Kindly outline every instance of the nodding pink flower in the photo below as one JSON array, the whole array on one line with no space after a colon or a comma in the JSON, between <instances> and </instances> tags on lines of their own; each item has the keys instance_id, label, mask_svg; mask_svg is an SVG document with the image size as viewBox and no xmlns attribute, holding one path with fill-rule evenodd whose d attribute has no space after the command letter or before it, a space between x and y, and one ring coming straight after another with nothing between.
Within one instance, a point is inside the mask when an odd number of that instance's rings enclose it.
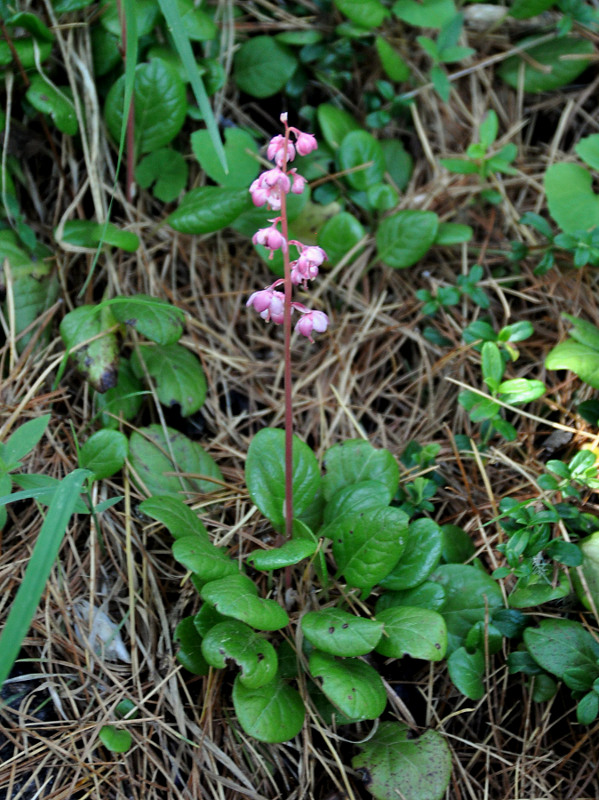
<instances>
[{"instance_id":1,"label":"nodding pink flower","mask_svg":"<svg viewBox=\"0 0 599 800\"><path fill-rule=\"evenodd\" d=\"M296 154L294 145L288 138L286 143L285 136L277 135L271 139L267 149L267 159L274 160L278 167L282 167L284 163L292 162L294 159Z\"/></svg>"},{"instance_id":2,"label":"nodding pink flower","mask_svg":"<svg viewBox=\"0 0 599 800\"><path fill-rule=\"evenodd\" d=\"M268 203L271 208L277 210L281 208L281 193L289 193L291 187L291 183L289 178L280 168L276 167L261 174L251 185L249 190L252 196L253 203L258 207Z\"/></svg>"},{"instance_id":3,"label":"nodding pink flower","mask_svg":"<svg viewBox=\"0 0 599 800\"><path fill-rule=\"evenodd\" d=\"M295 330L308 338L311 343L315 343L312 337L312 332L320 333L325 332L328 326L328 317L324 312L318 311L308 311L302 313L301 317L295 326Z\"/></svg>"},{"instance_id":4,"label":"nodding pink flower","mask_svg":"<svg viewBox=\"0 0 599 800\"><path fill-rule=\"evenodd\" d=\"M321 248L317 246L303 246L301 249L301 253L298 260L302 265L318 267L327 259L326 252Z\"/></svg>"},{"instance_id":5,"label":"nodding pink flower","mask_svg":"<svg viewBox=\"0 0 599 800\"><path fill-rule=\"evenodd\" d=\"M253 235L252 240L254 244L263 245L272 251L269 256L269 260L273 258L274 250L281 249L285 253L287 250L287 243L285 238L277 229L273 224L273 226L259 230Z\"/></svg>"},{"instance_id":6,"label":"nodding pink flower","mask_svg":"<svg viewBox=\"0 0 599 800\"><path fill-rule=\"evenodd\" d=\"M300 194L303 192L306 185L306 179L302 176L293 171L293 179L291 188L291 192L295 194Z\"/></svg>"},{"instance_id":7,"label":"nodding pink flower","mask_svg":"<svg viewBox=\"0 0 599 800\"><path fill-rule=\"evenodd\" d=\"M305 262L302 263L299 259L290 264L291 272L291 280L294 285L299 285L301 282L307 289L307 281L316 278L319 273L318 267Z\"/></svg>"},{"instance_id":8,"label":"nodding pink flower","mask_svg":"<svg viewBox=\"0 0 599 800\"><path fill-rule=\"evenodd\" d=\"M313 134L307 133L294 129L296 136L296 141L295 146L297 153L301 156L307 155L318 147L316 139Z\"/></svg>"},{"instance_id":9,"label":"nodding pink flower","mask_svg":"<svg viewBox=\"0 0 599 800\"><path fill-rule=\"evenodd\" d=\"M284 302L285 298L284 293L275 291L271 288L267 288L253 293L247 302L246 307L253 306L255 309L266 322L271 321L277 324L282 324L284 320Z\"/></svg>"}]
</instances>

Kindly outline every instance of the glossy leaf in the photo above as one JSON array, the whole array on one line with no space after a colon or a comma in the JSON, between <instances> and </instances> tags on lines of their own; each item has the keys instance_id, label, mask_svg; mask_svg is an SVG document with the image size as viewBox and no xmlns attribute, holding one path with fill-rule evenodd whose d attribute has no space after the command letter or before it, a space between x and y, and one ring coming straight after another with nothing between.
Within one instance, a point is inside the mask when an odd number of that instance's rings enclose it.
<instances>
[{"instance_id":1,"label":"glossy leaf","mask_svg":"<svg viewBox=\"0 0 599 800\"><path fill-rule=\"evenodd\" d=\"M128 752L132 745L132 738L131 734L128 730L109 725L101 726L98 736L103 745L111 752L119 754Z\"/></svg>"},{"instance_id":2,"label":"glossy leaf","mask_svg":"<svg viewBox=\"0 0 599 800\"><path fill-rule=\"evenodd\" d=\"M439 220L437 215L431 211L402 210L384 219L380 224L376 233L376 242L378 255L382 262L391 267L400 268L409 267L422 258L434 243L438 232Z\"/></svg>"},{"instance_id":3,"label":"glossy leaf","mask_svg":"<svg viewBox=\"0 0 599 800\"><path fill-rule=\"evenodd\" d=\"M344 715L358 721L378 718L385 708L387 700L385 688L379 675L373 667L358 659L338 659L326 653L314 650L309 657L309 667L312 677L317 680L318 684L325 695Z\"/></svg>"},{"instance_id":4,"label":"glossy leaf","mask_svg":"<svg viewBox=\"0 0 599 800\"><path fill-rule=\"evenodd\" d=\"M167 427L164 432L160 425L151 425L133 432L130 438L130 459L131 466L151 495L168 495L178 497L182 494L206 493L217 490L222 477L220 470L210 455L206 453L200 445L177 431ZM187 477L181 477L179 473L184 473Z\"/></svg>"},{"instance_id":5,"label":"glossy leaf","mask_svg":"<svg viewBox=\"0 0 599 800\"><path fill-rule=\"evenodd\" d=\"M242 188L225 188L210 186L204 186L192 190L183 197L178 208L168 216L167 221L170 226L177 231L188 234L205 234L214 232L228 226L244 211L249 208L251 202L249 192Z\"/></svg>"},{"instance_id":6,"label":"glossy leaf","mask_svg":"<svg viewBox=\"0 0 599 800\"><path fill-rule=\"evenodd\" d=\"M377 481L362 481L342 488L332 497L325 507L324 516L324 525L319 532L320 536L333 539L344 531L348 522L364 512L376 510L388 506L391 499L391 495L383 484Z\"/></svg>"},{"instance_id":7,"label":"glossy leaf","mask_svg":"<svg viewBox=\"0 0 599 800\"><path fill-rule=\"evenodd\" d=\"M184 316L182 311L166 301L141 294L125 298L115 298L108 302L115 318L120 322L134 328L148 339L164 346L174 344L182 336Z\"/></svg>"},{"instance_id":8,"label":"glossy leaf","mask_svg":"<svg viewBox=\"0 0 599 800\"><path fill-rule=\"evenodd\" d=\"M528 19L543 13L554 5L557 0L514 0L509 9L509 15L516 19Z\"/></svg>"},{"instance_id":9,"label":"glossy leaf","mask_svg":"<svg viewBox=\"0 0 599 800\"><path fill-rule=\"evenodd\" d=\"M448 246L467 242L471 240L474 232L471 226L457 223L440 223L437 232L434 242L435 245L444 246Z\"/></svg>"},{"instance_id":10,"label":"glossy leaf","mask_svg":"<svg viewBox=\"0 0 599 800\"><path fill-rule=\"evenodd\" d=\"M401 556L407 539L407 515L398 508L383 508L373 511L368 511L348 522L343 533L339 531L333 543L333 553L339 573L345 577L349 585L362 589L365 595L391 571Z\"/></svg>"},{"instance_id":11,"label":"glossy leaf","mask_svg":"<svg viewBox=\"0 0 599 800\"><path fill-rule=\"evenodd\" d=\"M261 98L269 97L281 90L295 71L297 64L296 58L288 48L270 36L255 36L244 43L236 53L234 64L234 75L236 84L241 90L254 97Z\"/></svg>"},{"instance_id":12,"label":"glossy leaf","mask_svg":"<svg viewBox=\"0 0 599 800\"><path fill-rule=\"evenodd\" d=\"M385 486L391 498L396 492L399 482L399 470L396 460L388 450L378 450L365 440L348 440L332 447L326 452L323 461L323 467L327 470L323 480L323 490L325 498L328 502L340 489L362 481L377 481Z\"/></svg>"},{"instance_id":13,"label":"glossy leaf","mask_svg":"<svg viewBox=\"0 0 599 800\"><path fill-rule=\"evenodd\" d=\"M78 131L78 124L73 104L69 96L66 87L57 87L38 73L30 79L30 84L26 94L27 99L35 109L50 116L58 129L68 135L75 135Z\"/></svg>"},{"instance_id":14,"label":"glossy leaf","mask_svg":"<svg viewBox=\"0 0 599 800\"><path fill-rule=\"evenodd\" d=\"M304 704L298 692L280 679L276 679L270 683L255 689L251 689L243 685L238 675L233 686L232 699L239 723L246 733L259 741L274 743L287 742L300 732L303 725L305 714Z\"/></svg>"},{"instance_id":15,"label":"glossy leaf","mask_svg":"<svg viewBox=\"0 0 599 800\"><path fill-rule=\"evenodd\" d=\"M401 791L406 800L443 800L451 775L451 753L442 735L434 730L427 731L418 738L414 738L411 730L403 723L385 721L380 723L378 730L362 747L362 752L351 760L353 768L365 771L369 778L368 789L377 800L397 800L397 787L401 787Z\"/></svg>"},{"instance_id":16,"label":"glossy leaf","mask_svg":"<svg viewBox=\"0 0 599 800\"><path fill-rule=\"evenodd\" d=\"M386 165L383 151L379 142L369 133L365 131L354 131L347 134L344 138L338 153L339 164L342 170L353 170L344 176L353 188L362 191L366 191L370 185L379 182L383 179Z\"/></svg>"},{"instance_id":17,"label":"glossy leaf","mask_svg":"<svg viewBox=\"0 0 599 800\"><path fill-rule=\"evenodd\" d=\"M111 222L98 223L93 220L73 220L65 222L58 239L58 228L55 232L57 241L92 250L96 250L100 243L117 247L128 252L135 252L140 244L138 236L132 232L122 230Z\"/></svg>"},{"instance_id":18,"label":"glossy leaf","mask_svg":"<svg viewBox=\"0 0 599 800\"><path fill-rule=\"evenodd\" d=\"M327 103L323 103L317 107L317 116L321 131L326 142L333 151L338 150L347 134L353 131L361 130L360 126L353 116L346 111L337 107Z\"/></svg>"},{"instance_id":19,"label":"glossy leaf","mask_svg":"<svg viewBox=\"0 0 599 800\"><path fill-rule=\"evenodd\" d=\"M135 3L131 5L131 10L135 17L136 32L138 36L144 36L150 33L156 23L158 16L158 7L154 0L135 0ZM120 37L122 32L119 12L119 8L117 0L109 0L101 6L100 22L103 28L111 33L115 36Z\"/></svg>"},{"instance_id":20,"label":"glossy leaf","mask_svg":"<svg viewBox=\"0 0 599 800\"><path fill-rule=\"evenodd\" d=\"M67 350L75 361L79 370L98 392L103 392L115 386L117 381L118 345L115 331L108 332L111 328L115 328L117 322L109 308L102 309L89 305L85 305L71 311L64 317L60 325L60 333ZM91 339L88 344L81 345Z\"/></svg>"},{"instance_id":21,"label":"glossy leaf","mask_svg":"<svg viewBox=\"0 0 599 800\"><path fill-rule=\"evenodd\" d=\"M330 608L304 614L301 619L301 627L305 638L320 651L337 656L359 656L371 652L380 640L383 628L382 622L356 616L336 608Z\"/></svg>"},{"instance_id":22,"label":"glossy leaf","mask_svg":"<svg viewBox=\"0 0 599 800\"><path fill-rule=\"evenodd\" d=\"M334 3L338 10L351 20L355 24L359 26L370 30L381 25L384 19L389 16L389 11L380 0L334 0Z\"/></svg>"},{"instance_id":23,"label":"glossy leaf","mask_svg":"<svg viewBox=\"0 0 599 800\"><path fill-rule=\"evenodd\" d=\"M591 687L594 681L599 675L599 667L597 663L599 656L599 644L594 638L579 622L565 619L543 619L537 628L527 627L522 635L530 656L545 670L563 680L568 670L575 668L582 668L588 672L587 688Z\"/></svg>"},{"instance_id":24,"label":"glossy leaf","mask_svg":"<svg viewBox=\"0 0 599 800\"><path fill-rule=\"evenodd\" d=\"M568 339L551 350L547 356L545 362L546 369L567 369L573 372L583 381L594 388L599 389L599 351L584 344Z\"/></svg>"},{"instance_id":25,"label":"glossy leaf","mask_svg":"<svg viewBox=\"0 0 599 800\"><path fill-rule=\"evenodd\" d=\"M219 623L211 628L204 638L202 644L202 652L207 662L215 668L224 668L229 660L234 661L240 668L239 681L247 688L256 689L274 680L277 672L278 662L276 653L272 645L264 638L243 623L235 620L229 620Z\"/></svg>"},{"instance_id":26,"label":"glossy leaf","mask_svg":"<svg viewBox=\"0 0 599 800\"><path fill-rule=\"evenodd\" d=\"M202 599L214 606L219 613L239 620L259 630L277 630L286 626L289 622L288 616L284 609L275 601L258 597L258 590L254 583L246 576L238 574L219 580L211 581L204 586L201 592Z\"/></svg>"},{"instance_id":27,"label":"glossy leaf","mask_svg":"<svg viewBox=\"0 0 599 800\"><path fill-rule=\"evenodd\" d=\"M239 567L236 561L232 560L229 556L226 549L214 546L211 542L207 542L203 537L193 534L189 536L184 536L176 539L172 547L174 559L205 582L215 581L228 576L235 576L239 574Z\"/></svg>"},{"instance_id":28,"label":"glossy leaf","mask_svg":"<svg viewBox=\"0 0 599 800\"><path fill-rule=\"evenodd\" d=\"M182 24L189 39L196 41L208 41L214 39L218 32L218 29L211 15L201 8L197 7L192 0L175 0Z\"/></svg>"},{"instance_id":29,"label":"glossy leaf","mask_svg":"<svg viewBox=\"0 0 599 800\"><path fill-rule=\"evenodd\" d=\"M7 441L3 442L0 451L0 455L8 469L12 469L17 462L33 450L42 438L46 430L52 414L45 414L22 423L10 436Z\"/></svg>"},{"instance_id":30,"label":"glossy leaf","mask_svg":"<svg viewBox=\"0 0 599 800\"><path fill-rule=\"evenodd\" d=\"M378 598L376 605L376 614L389 608L407 606L439 610L445 602L446 596L444 588L439 584L433 581L426 581L413 588L401 591L387 591Z\"/></svg>"},{"instance_id":31,"label":"glossy leaf","mask_svg":"<svg viewBox=\"0 0 599 800\"><path fill-rule=\"evenodd\" d=\"M128 442L126 437L123 433L113 430L100 430L90 436L81 448L79 456L79 466L84 469L88 469L93 475L93 480L98 480L110 477L123 468L128 452Z\"/></svg>"},{"instance_id":32,"label":"glossy leaf","mask_svg":"<svg viewBox=\"0 0 599 800\"><path fill-rule=\"evenodd\" d=\"M424 581L437 566L441 557L443 537L442 530L434 521L427 518L420 518L409 524L406 546L400 559L393 569L381 582L382 587L393 590L401 590L415 587Z\"/></svg>"},{"instance_id":33,"label":"glossy leaf","mask_svg":"<svg viewBox=\"0 0 599 800\"><path fill-rule=\"evenodd\" d=\"M246 560L256 569L268 571L294 565L311 556L317 550L317 542L306 539L291 539L278 547L267 550L258 550L254 551L248 555Z\"/></svg>"},{"instance_id":34,"label":"glossy leaf","mask_svg":"<svg viewBox=\"0 0 599 800\"><path fill-rule=\"evenodd\" d=\"M485 690L484 684L485 664L484 654L480 649L470 652L464 647L459 647L449 657L447 663L450 678L459 691L471 700L479 700L484 696Z\"/></svg>"},{"instance_id":35,"label":"glossy leaf","mask_svg":"<svg viewBox=\"0 0 599 800\"><path fill-rule=\"evenodd\" d=\"M318 245L324 249L327 254L328 260L334 266L365 236L365 231L358 219L348 212L340 212L325 222L318 232Z\"/></svg>"},{"instance_id":36,"label":"glossy leaf","mask_svg":"<svg viewBox=\"0 0 599 800\"><path fill-rule=\"evenodd\" d=\"M207 675L209 672L209 666L202 653L202 639L197 630L194 623L194 616L184 618L178 623L173 636L174 641L179 643L179 649L177 653L177 661L186 669L190 672L196 675Z\"/></svg>"},{"instance_id":37,"label":"glossy leaf","mask_svg":"<svg viewBox=\"0 0 599 800\"><path fill-rule=\"evenodd\" d=\"M187 417L199 410L204 403L207 389L206 379L200 361L186 348L178 344L140 348L132 358L133 369L139 378L145 377L145 369L154 380L158 399L164 405L170 407L176 405L180 406L181 416Z\"/></svg>"},{"instance_id":38,"label":"glossy leaf","mask_svg":"<svg viewBox=\"0 0 599 800\"><path fill-rule=\"evenodd\" d=\"M414 658L438 661L444 657L447 649L447 631L445 622L442 616L435 611L424 608L404 606L390 608L377 613L376 620L384 624L383 635L376 647L376 651L387 657L401 658L406 654Z\"/></svg>"},{"instance_id":39,"label":"glossy leaf","mask_svg":"<svg viewBox=\"0 0 599 800\"><path fill-rule=\"evenodd\" d=\"M135 71L134 98L135 120L135 146L137 151L141 153L151 152L165 146L179 133L187 114L187 102L185 85L174 68L161 59L154 58L148 63L139 64ZM108 93L105 104L105 117L108 130L115 141L119 141L123 119L123 108L125 81L125 76L121 76L113 85Z\"/></svg>"},{"instance_id":40,"label":"glossy leaf","mask_svg":"<svg viewBox=\"0 0 599 800\"><path fill-rule=\"evenodd\" d=\"M376 48L384 71L391 80L397 82L403 82L408 80L410 75L410 68L404 59L399 53L386 39L381 36L377 36L375 42Z\"/></svg>"},{"instance_id":41,"label":"glossy leaf","mask_svg":"<svg viewBox=\"0 0 599 800\"><path fill-rule=\"evenodd\" d=\"M562 87L573 81L586 69L591 61L583 56L591 56L594 48L589 40L572 36L562 37L556 36L549 41L526 48L526 58L519 54L507 58L498 69L499 76L511 87L518 88L520 81L520 70L523 65L523 87L525 91L533 93L548 91ZM535 40L527 39L518 43L520 47ZM544 71L544 67L550 68Z\"/></svg>"},{"instance_id":42,"label":"glossy leaf","mask_svg":"<svg viewBox=\"0 0 599 800\"><path fill-rule=\"evenodd\" d=\"M253 438L248 451L245 470L248 489L252 501L277 529L282 529L284 525L285 473L285 432L280 429L266 428L260 431ZM293 497L295 517L301 518L317 500L320 494L321 477L318 463L311 449L294 435L293 444Z\"/></svg>"},{"instance_id":43,"label":"glossy leaf","mask_svg":"<svg viewBox=\"0 0 599 800\"><path fill-rule=\"evenodd\" d=\"M163 524L175 539L193 536L200 538L203 542L210 542L209 537L205 527L194 511L179 498L166 495L155 495L143 501L139 504L139 509L142 513Z\"/></svg>"}]
</instances>

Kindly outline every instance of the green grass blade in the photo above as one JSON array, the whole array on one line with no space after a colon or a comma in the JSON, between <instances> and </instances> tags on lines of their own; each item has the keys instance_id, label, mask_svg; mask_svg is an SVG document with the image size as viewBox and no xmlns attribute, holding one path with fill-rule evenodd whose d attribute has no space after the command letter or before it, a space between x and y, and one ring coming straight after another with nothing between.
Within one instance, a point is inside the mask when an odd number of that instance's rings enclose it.
<instances>
[{"instance_id":1,"label":"green grass blade","mask_svg":"<svg viewBox=\"0 0 599 800\"><path fill-rule=\"evenodd\" d=\"M5 681L20 650L22 642L27 633L54 563L56 559L67 527L84 482L91 474L88 470L76 469L62 480L55 493L42 526L22 582L11 608L3 631L0 637L0 688Z\"/></svg>"},{"instance_id":2,"label":"green grass blade","mask_svg":"<svg viewBox=\"0 0 599 800\"><path fill-rule=\"evenodd\" d=\"M185 69L189 79L212 142L221 164L226 174L229 174L224 150L217 126L204 85L198 72L198 67L175 0L158 0L160 8L169 28L182 63Z\"/></svg>"}]
</instances>

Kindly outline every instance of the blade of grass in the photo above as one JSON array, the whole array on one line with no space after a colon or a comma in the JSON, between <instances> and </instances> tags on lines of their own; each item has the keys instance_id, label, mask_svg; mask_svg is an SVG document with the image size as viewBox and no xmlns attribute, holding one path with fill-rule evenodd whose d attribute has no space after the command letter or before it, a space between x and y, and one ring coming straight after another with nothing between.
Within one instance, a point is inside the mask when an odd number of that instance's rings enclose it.
<instances>
[{"instance_id":1,"label":"blade of grass","mask_svg":"<svg viewBox=\"0 0 599 800\"><path fill-rule=\"evenodd\" d=\"M186 33L177 4L174 0L158 0L160 8L169 28L179 55L188 77L215 150L226 174L228 174L228 170L225 153L211 106L193 54L189 39Z\"/></svg>"},{"instance_id":2,"label":"blade of grass","mask_svg":"<svg viewBox=\"0 0 599 800\"><path fill-rule=\"evenodd\" d=\"M0 688L9 675L13 664L19 653L22 642L27 633L54 563L56 559L67 527L84 482L91 474L89 470L76 469L62 480L55 493L42 526L23 579L11 608L3 631L0 637Z\"/></svg>"}]
</instances>

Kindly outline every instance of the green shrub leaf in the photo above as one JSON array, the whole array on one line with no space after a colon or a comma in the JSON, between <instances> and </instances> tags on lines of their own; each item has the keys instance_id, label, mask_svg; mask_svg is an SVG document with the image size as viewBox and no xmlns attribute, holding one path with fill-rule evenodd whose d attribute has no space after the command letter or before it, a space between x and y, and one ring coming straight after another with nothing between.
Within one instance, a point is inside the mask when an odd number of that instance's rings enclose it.
<instances>
[{"instance_id":1,"label":"green shrub leaf","mask_svg":"<svg viewBox=\"0 0 599 800\"><path fill-rule=\"evenodd\" d=\"M207 675L209 672L209 665L206 661L202 653L202 638L198 632L194 623L194 616L184 618L178 623L173 636L174 641L179 643L179 649L177 653L177 660L186 669L190 672L196 675Z\"/></svg>"},{"instance_id":2,"label":"green shrub leaf","mask_svg":"<svg viewBox=\"0 0 599 800\"><path fill-rule=\"evenodd\" d=\"M79 457L79 466L93 473L93 480L98 480L110 477L123 468L128 452L128 442L126 437L123 433L113 430L100 430L93 434L82 446Z\"/></svg>"},{"instance_id":3,"label":"green shrub leaf","mask_svg":"<svg viewBox=\"0 0 599 800\"><path fill-rule=\"evenodd\" d=\"M140 294L125 298L115 298L105 303L110 306L113 316L120 322L134 328L153 342L164 346L174 344L182 336L184 316L183 312L168 302L145 295Z\"/></svg>"},{"instance_id":4,"label":"green shrub leaf","mask_svg":"<svg viewBox=\"0 0 599 800\"><path fill-rule=\"evenodd\" d=\"M78 124L73 104L69 96L69 90L65 87L57 87L38 73L32 77L26 95L27 99L36 110L49 115L59 130L68 135L75 135L78 131Z\"/></svg>"},{"instance_id":5,"label":"green shrub leaf","mask_svg":"<svg viewBox=\"0 0 599 800\"><path fill-rule=\"evenodd\" d=\"M187 163L181 153L170 148L161 148L146 155L135 168L135 179L142 188L147 189L153 185L153 193L156 198L166 203L174 201L185 187L188 177L188 170Z\"/></svg>"},{"instance_id":6,"label":"green shrub leaf","mask_svg":"<svg viewBox=\"0 0 599 800\"><path fill-rule=\"evenodd\" d=\"M166 495L156 495L145 500L139 505L139 509L142 513L163 524L175 539L193 536L198 537L205 542L210 542L209 537L205 527L192 509L179 498Z\"/></svg>"},{"instance_id":7,"label":"green shrub leaf","mask_svg":"<svg viewBox=\"0 0 599 800\"><path fill-rule=\"evenodd\" d=\"M205 234L217 231L228 226L244 211L248 209L251 202L249 192L243 188L225 188L210 186L205 186L190 190L183 198L178 208L167 217L168 224L177 231L188 234Z\"/></svg>"},{"instance_id":8,"label":"green shrub leaf","mask_svg":"<svg viewBox=\"0 0 599 800\"><path fill-rule=\"evenodd\" d=\"M447 649L447 630L445 622L442 616L434 610L418 607L401 606L389 608L378 612L375 620L384 624L384 630L383 635L376 647L376 651L387 657L401 658L406 654L414 658L438 661L444 657Z\"/></svg>"},{"instance_id":9,"label":"green shrub leaf","mask_svg":"<svg viewBox=\"0 0 599 800\"><path fill-rule=\"evenodd\" d=\"M314 679L319 679L318 684L325 695L342 714L356 721L378 718L385 708L387 700L385 688L379 675L373 667L358 659L338 659L331 655L316 650L311 653L309 660L310 672Z\"/></svg>"},{"instance_id":10,"label":"green shrub leaf","mask_svg":"<svg viewBox=\"0 0 599 800\"><path fill-rule=\"evenodd\" d=\"M365 168L350 172L345 177L351 186L360 191L365 191L372 185L382 181L386 166L384 155L381 145L372 135L365 131L357 130L349 133L344 137L338 155L341 170L353 170L358 167L368 164Z\"/></svg>"},{"instance_id":11,"label":"green shrub leaf","mask_svg":"<svg viewBox=\"0 0 599 800\"><path fill-rule=\"evenodd\" d=\"M286 542L279 547L266 550L258 550L254 551L247 556L247 560L256 569L269 571L296 564L313 554L317 548L317 542L306 539L293 539Z\"/></svg>"},{"instance_id":12,"label":"green shrub leaf","mask_svg":"<svg viewBox=\"0 0 599 800\"><path fill-rule=\"evenodd\" d=\"M234 62L234 76L236 84L241 90L254 97L263 98L272 96L281 90L297 68L297 60L291 51L285 46L270 36L256 36L244 43L236 54Z\"/></svg>"},{"instance_id":13,"label":"green shrub leaf","mask_svg":"<svg viewBox=\"0 0 599 800\"><path fill-rule=\"evenodd\" d=\"M232 697L235 710L240 724L246 733L259 741L274 743L286 742L295 737L300 731L303 725L305 714L304 703L298 692L280 679L276 679L270 683L255 689L251 689L243 685L238 675L234 683Z\"/></svg>"},{"instance_id":14,"label":"green shrub leaf","mask_svg":"<svg viewBox=\"0 0 599 800\"><path fill-rule=\"evenodd\" d=\"M209 582L202 588L201 595L204 600L214 606L218 612L224 615L244 622L254 628L261 630L277 630L286 626L289 622L288 615L282 607L274 601L258 597L258 590L254 583L246 576L238 574L222 579Z\"/></svg>"},{"instance_id":15,"label":"green shrub leaf","mask_svg":"<svg viewBox=\"0 0 599 800\"><path fill-rule=\"evenodd\" d=\"M587 689L591 687L594 681L599 675L599 668L597 664L599 657L599 644L587 630L577 621L562 619L543 619L537 628L525 628L523 635L524 641L531 656L540 666L560 679L564 679L566 672L575 668L581 668L588 674Z\"/></svg>"},{"instance_id":16,"label":"green shrub leaf","mask_svg":"<svg viewBox=\"0 0 599 800\"><path fill-rule=\"evenodd\" d=\"M599 223L599 195L595 194L592 188L592 176L585 168L577 164L563 163L557 163L548 168L545 175L545 187L549 212L553 218L565 233L574 233L596 227Z\"/></svg>"},{"instance_id":17,"label":"green shrub leaf","mask_svg":"<svg viewBox=\"0 0 599 800\"><path fill-rule=\"evenodd\" d=\"M199 360L189 350L178 344L141 348L133 355L132 362L133 368L138 377L142 378L145 374L141 360L149 374L155 381L157 396L161 403L170 407L176 404L180 406L182 416L186 417L194 413L202 407L206 396L207 387L205 375Z\"/></svg>"},{"instance_id":18,"label":"green shrub leaf","mask_svg":"<svg viewBox=\"0 0 599 800\"><path fill-rule=\"evenodd\" d=\"M72 310L64 317L60 325L60 333L66 348L69 352L87 340L94 339L70 354L75 361L79 370L98 392L103 392L115 386L117 381L118 349L116 332L104 332L116 326L116 321L109 308L100 309L89 304Z\"/></svg>"},{"instance_id":19,"label":"green shrub leaf","mask_svg":"<svg viewBox=\"0 0 599 800\"><path fill-rule=\"evenodd\" d=\"M467 697L473 700L479 700L484 696L485 690L484 684L485 664L484 654L479 650L468 652L465 647L459 647L449 657L447 663L450 678L459 691Z\"/></svg>"},{"instance_id":20,"label":"green shrub leaf","mask_svg":"<svg viewBox=\"0 0 599 800\"><path fill-rule=\"evenodd\" d=\"M173 554L175 559L205 582L215 581L239 573L239 565L228 556L226 549L217 547L206 541L201 537L194 534L176 539L172 546Z\"/></svg>"},{"instance_id":21,"label":"green shrub leaf","mask_svg":"<svg viewBox=\"0 0 599 800\"><path fill-rule=\"evenodd\" d=\"M382 622L355 616L340 609L332 608L314 612L308 612L302 617L301 622L302 631L305 637L310 643L323 652L339 656L360 656L372 651L381 637L383 626Z\"/></svg>"},{"instance_id":22,"label":"green shrub leaf","mask_svg":"<svg viewBox=\"0 0 599 800\"><path fill-rule=\"evenodd\" d=\"M323 465L326 469L326 473L323 479L323 490L326 500L330 501L341 488L364 481L376 481L383 484L389 494L389 498L395 495L399 482L399 470L396 460L388 450L374 448L367 440L356 439L347 441L333 446L326 452L323 461Z\"/></svg>"},{"instance_id":23,"label":"green shrub leaf","mask_svg":"<svg viewBox=\"0 0 599 800\"><path fill-rule=\"evenodd\" d=\"M517 54L505 60L498 70L498 74L507 84L516 89L520 84L520 70L523 65L523 87L526 92L537 93L556 89L573 81L586 69L591 61L583 56L590 56L594 50L592 42L586 39L569 36L561 38L557 36L548 42L528 47L523 55ZM518 43L520 47L535 40L527 39ZM548 67L549 71L538 69L537 64L542 67Z\"/></svg>"},{"instance_id":24,"label":"green shrub leaf","mask_svg":"<svg viewBox=\"0 0 599 800\"><path fill-rule=\"evenodd\" d=\"M247 188L256 176L260 168L260 163L258 159L258 147L254 138L246 131L240 128L226 128L224 133L225 139L224 149L229 172L225 173L217 153L207 130L200 130L193 133L191 137L191 141L193 152L205 173L216 183L227 188L236 188L243 189L247 194Z\"/></svg>"},{"instance_id":25,"label":"green shrub leaf","mask_svg":"<svg viewBox=\"0 0 599 800\"><path fill-rule=\"evenodd\" d=\"M384 219L380 224L376 233L376 242L378 255L382 262L389 266L397 268L404 268L412 265L422 258L434 243L438 232L439 220L437 215L431 211L402 210Z\"/></svg>"},{"instance_id":26,"label":"green shrub leaf","mask_svg":"<svg viewBox=\"0 0 599 800\"><path fill-rule=\"evenodd\" d=\"M226 620L212 627L203 639L202 646L202 652L207 662L215 668L224 668L228 660L232 660L242 669L238 679L246 688L255 689L273 681L277 672L278 662L276 653L272 645L265 639L243 623L236 620Z\"/></svg>"}]
</instances>

